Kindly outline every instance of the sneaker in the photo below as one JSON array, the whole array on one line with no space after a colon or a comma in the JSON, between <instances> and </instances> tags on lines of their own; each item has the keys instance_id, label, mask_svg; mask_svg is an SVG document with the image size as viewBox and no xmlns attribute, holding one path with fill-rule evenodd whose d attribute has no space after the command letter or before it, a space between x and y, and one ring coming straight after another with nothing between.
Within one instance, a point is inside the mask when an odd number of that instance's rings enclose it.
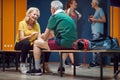
<instances>
[{"instance_id":1,"label":"sneaker","mask_svg":"<svg viewBox=\"0 0 120 80\"><path fill-rule=\"evenodd\" d=\"M28 71L26 66L24 66L26 65L22 63L21 65L20 63L20 72L24 74L26 74L27 70Z\"/></svg>"},{"instance_id":2,"label":"sneaker","mask_svg":"<svg viewBox=\"0 0 120 80\"><path fill-rule=\"evenodd\" d=\"M74 68L74 64L70 65L71 68L73 69ZM75 68L79 68L81 66L75 66Z\"/></svg>"},{"instance_id":3,"label":"sneaker","mask_svg":"<svg viewBox=\"0 0 120 80\"><path fill-rule=\"evenodd\" d=\"M25 72L28 74L29 74L33 75L38 76L42 74L41 69L33 69L30 71Z\"/></svg>"},{"instance_id":4,"label":"sneaker","mask_svg":"<svg viewBox=\"0 0 120 80\"><path fill-rule=\"evenodd\" d=\"M91 63L90 62L89 67L98 67L101 66L97 63Z\"/></svg>"},{"instance_id":5,"label":"sneaker","mask_svg":"<svg viewBox=\"0 0 120 80\"><path fill-rule=\"evenodd\" d=\"M64 73L65 72L65 68L63 66L62 68L62 72ZM59 66L58 71L60 74L60 68Z\"/></svg>"},{"instance_id":6,"label":"sneaker","mask_svg":"<svg viewBox=\"0 0 120 80\"><path fill-rule=\"evenodd\" d=\"M71 68L74 68L74 65L71 65ZM75 65L75 67L76 67L76 66Z\"/></svg>"}]
</instances>

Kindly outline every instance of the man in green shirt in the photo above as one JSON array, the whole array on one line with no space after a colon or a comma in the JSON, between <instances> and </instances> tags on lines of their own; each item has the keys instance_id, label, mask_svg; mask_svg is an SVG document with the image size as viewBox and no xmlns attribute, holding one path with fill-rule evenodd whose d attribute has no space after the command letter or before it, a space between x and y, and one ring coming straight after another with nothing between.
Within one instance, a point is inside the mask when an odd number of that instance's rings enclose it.
<instances>
[{"instance_id":1,"label":"man in green shirt","mask_svg":"<svg viewBox=\"0 0 120 80\"><path fill-rule=\"evenodd\" d=\"M50 31L50 30L54 31L54 33L57 39L59 39L59 42L57 42L58 45L64 48L72 48L72 43L77 39L76 28L74 23L72 19L67 15L66 15L62 9L60 9L56 11L50 18L47 26L47 30ZM59 11L61 12L58 12Z\"/></svg>"},{"instance_id":2,"label":"man in green shirt","mask_svg":"<svg viewBox=\"0 0 120 80\"><path fill-rule=\"evenodd\" d=\"M63 4L59 1L52 1L51 4L51 12L52 14L49 19L47 27L45 31L41 36L41 38L37 38L39 39L35 41L34 44L34 51L35 67L36 69L35 70L31 72L31 71L27 73L32 73L36 74L41 72L36 72L40 70L40 63L39 65L40 61L41 49L44 49L42 48L47 49L58 50L62 49L66 50L65 49L69 50L67 49L72 49L72 45L75 40L76 42L77 37L77 33L76 26L74 22L71 17L70 17L64 12L63 8ZM54 38L50 39L51 37L51 32L53 32L55 36ZM65 60L64 58L63 61L63 67L64 66ZM64 71L65 71L64 67L61 69ZM58 71L60 71L60 68L58 68Z\"/></svg>"}]
</instances>

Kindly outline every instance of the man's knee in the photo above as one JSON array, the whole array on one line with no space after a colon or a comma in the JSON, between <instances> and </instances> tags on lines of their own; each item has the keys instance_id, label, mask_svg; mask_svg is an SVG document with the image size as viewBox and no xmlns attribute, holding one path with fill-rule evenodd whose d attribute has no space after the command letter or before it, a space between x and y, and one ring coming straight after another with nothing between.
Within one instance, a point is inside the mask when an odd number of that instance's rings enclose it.
<instances>
[{"instance_id":1,"label":"man's knee","mask_svg":"<svg viewBox=\"0 0 120 80\"><path fill-rule=\"evenodd\" d=\"M47 48L48 50L48 43L46 41L42 40L36 40L35 42L34 40L34 45L42 48Z\"/></svg>"},{"instance_id":2,"label":"man's knee","mask_svg":"<svg viewBox=\"0 0 120 80\"><path fill-rule=\"evenodd\" d=\"M36 40L35 39L34 44L37 45L45 44L45 41L41 40Z\"/></svg>"}]
</instances>

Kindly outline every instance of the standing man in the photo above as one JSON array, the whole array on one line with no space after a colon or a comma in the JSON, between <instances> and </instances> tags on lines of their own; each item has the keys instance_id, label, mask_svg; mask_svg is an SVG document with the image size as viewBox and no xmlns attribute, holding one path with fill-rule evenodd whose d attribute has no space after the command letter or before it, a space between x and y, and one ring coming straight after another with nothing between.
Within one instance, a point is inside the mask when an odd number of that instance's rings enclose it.
<instances>
[{"instance_id":1,"label":"standing man","mask_svg":"<svg viewBox=\"0 0 120 80\"><path fill-rule=\"evenodd\" d=\"M95 11L94 15L90 15L89 19L92 23L91 22L91 27L93 38L94 39L96 39L100 37L99 33L100 34L104 34L104 24L106 21L106 19L103 9L99 7L99 0L92 0L91 4L93 9L95 9ZM90 67L98 66L97 57L99 53L93 53L93 60L90 64Z\"/></svg>"}]
</instances>

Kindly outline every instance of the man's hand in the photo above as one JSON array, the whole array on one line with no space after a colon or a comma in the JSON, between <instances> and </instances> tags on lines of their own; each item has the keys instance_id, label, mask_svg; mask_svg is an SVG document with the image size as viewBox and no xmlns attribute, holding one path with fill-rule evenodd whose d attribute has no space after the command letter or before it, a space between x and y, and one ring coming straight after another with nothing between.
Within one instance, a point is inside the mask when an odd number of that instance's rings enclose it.
<instances>
[{"instance_id":1,"label":"man's hand","mask_svg":"<svg viewBox=\"0 0 120 80\"><path fill-rule=\"evenodd\" d=\"M41 38L45 40L45 34L43 32L41 35Z\"/></svg>"},{"instance_id":2,"label":"man's hand","mask_svg":"<svg viewBox=\"0 0 120 80\"><path fill-rule=\"evenodd\" d=\"M37 36L38 36L39 32L33 32L30 36L30 37Z\"/></svg>"}]
</instances>

